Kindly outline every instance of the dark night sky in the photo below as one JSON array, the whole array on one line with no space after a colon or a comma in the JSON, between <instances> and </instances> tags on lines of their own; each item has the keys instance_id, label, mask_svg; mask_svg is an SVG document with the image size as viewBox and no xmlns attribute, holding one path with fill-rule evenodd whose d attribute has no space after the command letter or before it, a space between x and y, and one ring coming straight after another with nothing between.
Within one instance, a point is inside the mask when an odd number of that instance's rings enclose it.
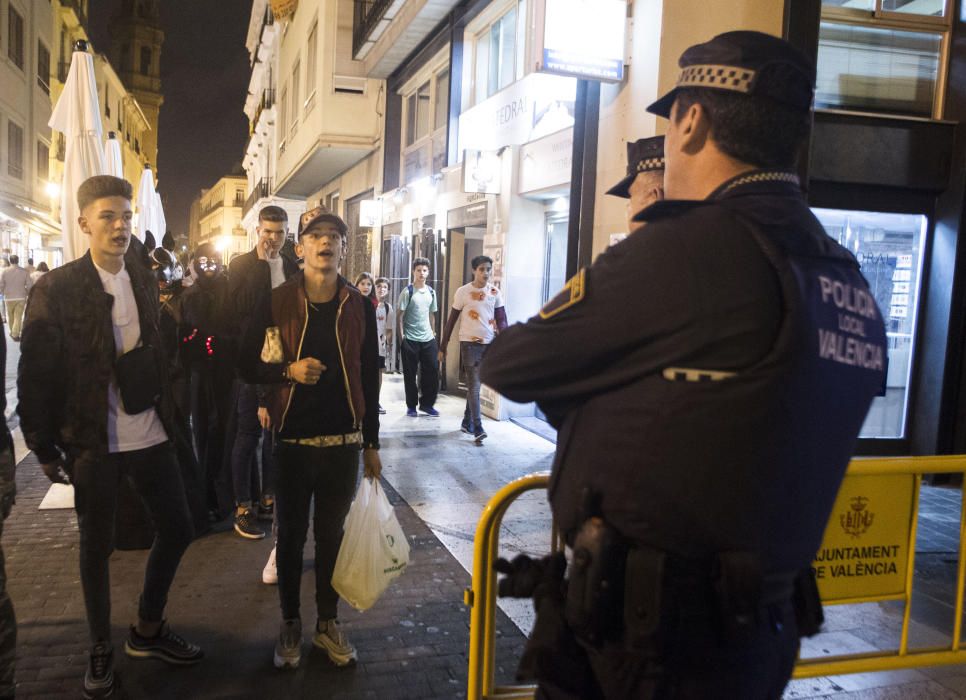
<instances>
[{"instance_id":1,"label":"dark night sky","mask_svg":"<svg viewBox=\"0 0 966 700\"><path fill-rule=\"evenodd\" d=\"M161 57L162 90L165 100L160 112L158 165L160 192L165 202L165 213L169 228L176 234L186 234L190 204L201 188L208 187L240 163L248 133L248 124L243 109L250 73L245 42L252 0L161 0L161 21L165 36ZM90 0L90 33L96 51L106 53L109 46L108 22L120 4L120 0Z\"/></svg>"}]
</instances>

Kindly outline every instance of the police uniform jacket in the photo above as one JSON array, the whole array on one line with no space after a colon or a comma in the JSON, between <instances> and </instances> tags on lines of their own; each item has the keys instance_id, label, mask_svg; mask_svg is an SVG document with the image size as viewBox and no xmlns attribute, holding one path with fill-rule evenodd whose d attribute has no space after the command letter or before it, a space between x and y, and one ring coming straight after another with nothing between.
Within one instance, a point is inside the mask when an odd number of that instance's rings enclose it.
<instances>
[{"instance_id":1,"label":"police uniform jacket","mask_svg":"<svg viewBox=\"0 0 966 700\"><path fill-rule=\"evenodd\" d=\"M818 546L840 482L871 401L883 383L886 351L882 318L852 255L828 237L808 208L793 173L756 170L725 183L704 201L662 201L646 210L647 227L602 254L593 266L579 273L537 316L498 335L483 361L482 380L514 401L536 401L560 430L549 493L555 519L569 537L580 523L582 491L589 489L599 495L604 518L631 540L663 549L681 558L702 560L717 552L736 550L757 552L766 571L793 571L807 566Z\"/></svg>"}]
</instances>

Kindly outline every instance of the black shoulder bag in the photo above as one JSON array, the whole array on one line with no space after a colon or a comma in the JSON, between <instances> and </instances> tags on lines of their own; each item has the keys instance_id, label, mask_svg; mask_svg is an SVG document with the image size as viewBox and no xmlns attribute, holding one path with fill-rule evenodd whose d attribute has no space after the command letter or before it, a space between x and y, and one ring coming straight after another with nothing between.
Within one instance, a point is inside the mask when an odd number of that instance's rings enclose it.
<instances>
[{"instance_id":1,"label":"black shoulder bag","mask_svg":"<svg viewBox=\"0 0 966 700\"><path fill-rule=\"evenodd\" d=\"M122 355L115 362L115 374L124 410L128 414L137 414L155 406L161 395L160 373L154 348L149 345L142 345Z\"/></svg>"}]
</instances>

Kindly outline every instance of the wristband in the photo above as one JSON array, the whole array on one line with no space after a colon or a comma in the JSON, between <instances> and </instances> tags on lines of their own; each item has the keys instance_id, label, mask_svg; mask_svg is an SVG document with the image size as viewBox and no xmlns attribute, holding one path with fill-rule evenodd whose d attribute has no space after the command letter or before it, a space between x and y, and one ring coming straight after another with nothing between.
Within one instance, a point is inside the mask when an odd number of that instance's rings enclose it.
<instances>
[{"instance_id":1,"label":"wristband","mask_svg":"<svg viewBox=\"0 0 966 700\"><path fill-rule=\"evenodd\" d=\"M380 446L378 441L365 441L362 445L362 450L368 449L372 449L379 450Z\"/></svg>"}]
</instances>

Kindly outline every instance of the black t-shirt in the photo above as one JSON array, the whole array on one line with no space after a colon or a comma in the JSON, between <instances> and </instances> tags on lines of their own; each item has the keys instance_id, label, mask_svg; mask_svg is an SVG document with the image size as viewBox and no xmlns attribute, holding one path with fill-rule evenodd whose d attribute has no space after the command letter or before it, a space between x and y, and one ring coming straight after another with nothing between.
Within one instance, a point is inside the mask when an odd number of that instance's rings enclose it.
<instances>
[{"instance_id":1,"label":"black t-shirt","mask_svg":"<svg viewBox=\"0 0 966 700\"><path fill-rule=\"evenodd\" d=\"M336 322L339 300L338 296L327 303L308 303L308 323L302 345L301 358L312 357L318 359L326 368L315 385L296 384L280 438L307 438L322 435L332 435L350 433L353 429L353 420L336 335Z\"/></svg>"}]
</instances>

